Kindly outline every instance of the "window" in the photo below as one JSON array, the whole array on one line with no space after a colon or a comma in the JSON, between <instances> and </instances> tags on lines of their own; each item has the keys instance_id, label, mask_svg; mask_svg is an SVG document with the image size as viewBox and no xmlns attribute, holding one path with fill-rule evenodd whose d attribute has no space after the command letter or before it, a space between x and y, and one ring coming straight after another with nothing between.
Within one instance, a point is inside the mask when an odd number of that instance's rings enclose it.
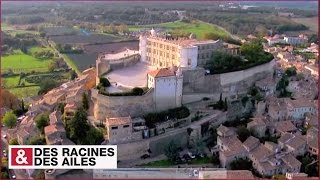
<instances>
[{"instance_id":1,"label":"window","mask_svg":"<svg viewBox=\"0 0 320 180\"><path fill-rule=\"evenodd\" d=\"M123 128L128 128L130 126L128 125L124 125Z\"/></svg>"},{"instance_id":2,"label":"window","mask_svg":"<svg viewBox=\"0 0 320 180\"><path fill-rule=\"evenodd\" d=\"M169 45L167 45L167 50L169 50Z\"/></svg>"},{"instance_id":3,"label":"window","mask_svg":"<svg viewBox=\"0 0 320 180\"><path fill-rule=\"evenodd\" d=\"M115 126L110 129L119 129L117 128L119 127Z\"/></svg>"},{"instance_id":4,"label":"window","mask_svg":"<svg viewBox=\"0 0 320 180\"><path fill-rule=\"evenodd\" d=\"M172 55L172 59L175 59L175 57L176 56Z\"/></svg>"},{"instance_id":5,"label":"window","mask_svg":"<svg viewBox=\"0 0 320 180\"><path fill-rule=\"evenodd\" d=\"M166 57L169 58L169 53L166 53Z\"/></svg>"},{"instance_id":6,"label":"window","mask_svg":"<svg viewBox=\"0 0 320 180\"><path fill-rule=\"evenodd\" d=\"M188 65L191 65L191 60L192 59L188 58Z\"/></svg>"}]
</instances>

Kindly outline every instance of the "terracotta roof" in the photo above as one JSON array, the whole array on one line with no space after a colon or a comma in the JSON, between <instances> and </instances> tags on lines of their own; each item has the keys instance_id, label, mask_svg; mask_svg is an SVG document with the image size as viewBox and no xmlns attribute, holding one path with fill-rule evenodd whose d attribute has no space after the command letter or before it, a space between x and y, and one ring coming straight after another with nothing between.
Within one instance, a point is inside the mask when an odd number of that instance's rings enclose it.
<instances>
[{"instance_id":1,"label":"terracotta roof","mask_svg":"<svg viewBox=\"0 0 320 180\"><path fill-rule=\"evenodd\" d=\"M287 166L292 167L296 167L301 165L301 162L296 159L295 157L290 154L287 155L281 158L282 160Z\"/></svg>"},{"instance_id":2,"label":"terracotta roof","mask_svg":"<svg viewBox=\"0 0 320 180\"><path fill-rule=\"evenodd\" d=\"M70 103L66 104L67 105L63 108L65 109L69 109L76 110L77 108L76 104L74 103Z\"/></svg>"},{"instance_id":3,"label":"terracotta roof","mask_svg":"<svg viewBox=\"0 0 320 180\"><path fill-rule=\"evenodd\" d=\"M260 143L259 139L256 138L252 136L248 137L243 143L243 144L248 151L252 150L253 149L259 145Z\"/></svg>"},{"instance_id":4,"label":"terracotta roof","mask_svg":"<svg viewBox=\"0 0 320 180\"><path fill-rule=\"evenodd\" d=\"M51 126L53 124L59 123L62 123L61 118L61 113L59 111L56 111L52 112L49 116Z\"/></svg>"},{"instance_id":5,"label":"terracotta roof","mask_svg":"<svg viewBox=\"0 0 320 180\"><path fill-rule=\"evenodd\" d=\"M109 126L112 125L110 126L115 125L120 125L131 124L132 122L132 120L130 116L126 117L121 117L107 118L106 121Z\"/></svg>"},{"instance_id":6,"label":"terracotta roof","mask_svg":"<svg viewBox=\"0 0 320 180\"><path fill-rule=\"evenodd\" d=\"M275 129L279 132L289 132L297 130L296 126L294 126L294 124L290 121L279 121L281 122L276 122L275 125Z\"/></svg>"},{"instance_id":7,"label":"terracotta roof","mask_svg":"<svg viewBox=\"0 0 320 180\"><path fill-rule=\"evenodd\" d=\"M248 128L256 126L266 126L266 123L261 119L263 118L250 118L254 121L249 122L247 125Z\"/></svg>"},{"instance_id":8,"label":"terracotta roof","mask_svg":"<svg viewBox=\"0 0 320 180\"><path fill-rule=\"evenodd\" d=\"M260 161L264 159L269 157L270 156L274 154L274 152L273 152L267 148L262 144L261 143L259 147L258 145L258 147L254 149L250 152L255 159L257 159L257 161Z\"/></svg>"},{"instance_id":9,"label":"terracotta roof","mask_svg":"<svg viewBox=\"0 0 320 180\"><path fill-rule=\"evenodd\" d=\"M149 75L155 78L164 77L175 76L175 72L168 68L163 68L161 69L160 69L148 72Z\"/></svg>"},{"instance_id":10,"label":"terracotta roof","mask_svg":"<svg viewBox=\"0 0 320 180\"><path fill-rule=\"evenodd\" d=\"M46 135L56 132L65 132L65 129L63 125L60 125L55 124L47 126L44 128L45 135L46 133Z\"/></svg>"}]
</instances>

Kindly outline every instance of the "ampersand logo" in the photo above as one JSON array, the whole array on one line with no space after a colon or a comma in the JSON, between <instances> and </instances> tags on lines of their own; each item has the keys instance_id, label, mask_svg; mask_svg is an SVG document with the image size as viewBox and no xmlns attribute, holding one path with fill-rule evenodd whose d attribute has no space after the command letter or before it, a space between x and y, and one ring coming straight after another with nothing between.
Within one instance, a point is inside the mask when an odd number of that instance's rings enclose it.
<instances>
[{"instance_id":1,"label":"ampersand logo","mask_svg":"<svg viewBox=\"0 0 320 180\"><path fill-rule=\"evenodd\" d=\"M11 159L12 165L19 166L32 166L33 157L32 148L12 148L11 151Z\"/></svg>"}]
</instances>

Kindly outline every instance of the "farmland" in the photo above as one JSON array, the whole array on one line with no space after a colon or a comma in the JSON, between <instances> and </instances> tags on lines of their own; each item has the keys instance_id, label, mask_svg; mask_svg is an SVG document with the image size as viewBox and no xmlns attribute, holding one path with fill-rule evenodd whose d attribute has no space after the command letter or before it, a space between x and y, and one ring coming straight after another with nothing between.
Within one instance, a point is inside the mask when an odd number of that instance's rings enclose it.
<instances>
[{"instance_id":1,"label":"farmland","mask_svg":"<svg viewBox=\"0 0 320 180\"><path fill-rule=\"evenodd\" d=\"M57 44L94 44L103 43L107 43L115 41L119 41L123 39L112 35L100 34L93 34L91 35L70 35L54 36L50 37L52 41L53 41Z\"/></svg>"},{"instance_id":2,"label":"farmland","mask_svg":"<svg viewBox=\"0 0 320 180\"><path fill-rule=\"evenodd\" d=\"M47 36L51 36L68 35L77 34L79 31L73 28L66 27L62 26L55 26L51 27L46 27L42 30L46 33Z\"/></svg>"},{"instance_id":3,"label":"farmland","mask_svg":"<svg viewBox=\"0 0 320 180\"><path fill-rule=\"evenodd\" d=\"M22 72L26 72L35 71L44 72L48 70L48 64L49 64L51 60L47 59L39 59L27 54L22 53L20 50L16 50L15 52L14 50L14 54L6 56L1 57L1 70L3 71L14 70L12 71L18 73Z\"/></svg>"},{"instance_id":4,"label":"farmland","mask_svg":"<svg viewBox=\"0 0 320 180\"><path fill-rule=\"evenodd\" d=\"M317 33L318 31L318 17L313 17L309 18L293 18L291 19L297 23L303 24L304 25L310 28L310 30L314 31L314 33Z\"/></svg>"},{"instance_id":5,"label":"farmland","mask_svg":"<svg viewBox=\"0 0 320 180\"><path fill-rule=\"evenodd\" d=\"M156 28L163 28L169 31L171 30L175 31L179 31L183 33L194 33L197 37L199 39L204 39L204 35L207 33L213 33L218 36L223 37L228 36L229 33L221 28L215 25L207 23L200 21L193 21L189 23L185 22L177 21L176 22L172 22L159 24L140 26L133 26L129 28L129 30L134 31L138 31L144 29L149 29L153 27Z\"/></svg>"}]
</instances>

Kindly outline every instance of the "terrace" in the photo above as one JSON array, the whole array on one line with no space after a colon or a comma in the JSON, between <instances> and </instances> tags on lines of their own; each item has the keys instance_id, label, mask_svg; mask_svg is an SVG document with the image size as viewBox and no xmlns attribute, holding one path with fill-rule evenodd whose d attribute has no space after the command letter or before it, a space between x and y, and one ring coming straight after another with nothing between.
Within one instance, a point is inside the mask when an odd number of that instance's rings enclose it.
<instances>
[{"instance_id":1,"label":"terrace","mask_svg":"<svg viewBox=\"0 0 320 180\"><path fill-rule=\"evenodd\" d=\"M116 86L112 86L112 90L115 91L114 87L115 88L120 87L117 89L125 88L142 87L146 87L147 85L147 74L149 71L156 70L156 67L154 67L142 62L138 62L138 63L132 66L112 71L104 77L108 78L111 83L115 85Z\"/></svg>"}]
</instances>

